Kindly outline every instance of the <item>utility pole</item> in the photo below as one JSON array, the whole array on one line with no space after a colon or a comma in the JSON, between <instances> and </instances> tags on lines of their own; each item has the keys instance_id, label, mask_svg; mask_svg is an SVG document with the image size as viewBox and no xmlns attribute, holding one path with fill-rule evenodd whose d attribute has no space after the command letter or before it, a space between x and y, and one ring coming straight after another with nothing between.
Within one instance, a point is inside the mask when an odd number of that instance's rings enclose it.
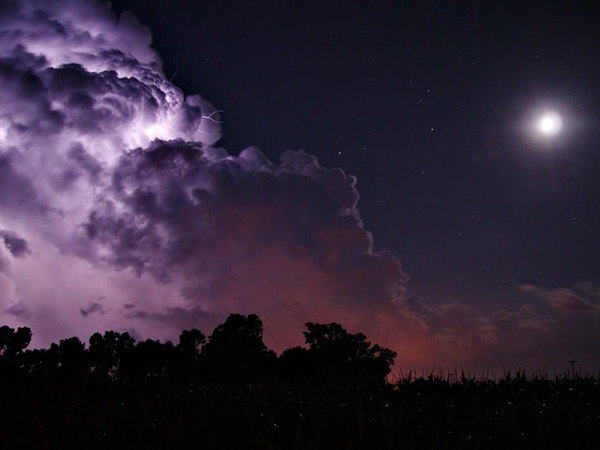
<instances>
[{"instance_id":1,"label":"utility pole","mask_svg":"<svg viewBox=\"0 0 600 450\"><path fill-rule=\"evenodd\" d=\"M572 377L574 380L575 376L575 371L574 366L577 361L578 360L568 360L567 363L571 364L572 373Z\"/></svg>"}]
</instances>

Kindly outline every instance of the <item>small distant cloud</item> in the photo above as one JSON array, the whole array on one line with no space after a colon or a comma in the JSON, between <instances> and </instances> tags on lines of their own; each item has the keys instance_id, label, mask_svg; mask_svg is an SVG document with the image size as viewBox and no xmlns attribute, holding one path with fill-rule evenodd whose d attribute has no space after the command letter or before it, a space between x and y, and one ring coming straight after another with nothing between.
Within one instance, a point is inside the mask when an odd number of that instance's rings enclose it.
<instances>
[{"instance_id":1,"label":"small distant cloud","mask_svg":"<svg viewBox=\"0 0 600 450\"><path fill-rule=\"evenodd\" d=\"M0 230L0 239L2 239L5 246L14 257L22 257L26 255L31 253L27 241L19 236L15 233L11 231L5 230Z\"/></svg>"},{"instance_id":2,"label":"small distant cloud","mask_svg":"<svg viewBox=\"0 0 600 450\"><path fill-rule=\"evenodd\" d=\"M600 311L600 289L592 283L586 282L576 284L575 286L555 289L547 289L531 285L523 285L519 288L522 292L531 293L555 310L563 312L593 312Z\"/></svg>"},{"instance_id":3,"label":"small distant cloud","mask_svg":"<svg viewBox=\"0 0 600 450\"><path fill-rule=\"evenodd\" d=\"M25 319L27 319L31 316L30 312L22 303L18 302L8 307L5 311L7 313L13 316Z\"/></svg>"},{"instance_id":4,"label":"small distant cloud","mask_svg":"<svg viewBox=\"0 0 600 450\"><path fill-rule=\"evenodd\" d=\"M104 315L105 313L104 309L101 304L100 304L96 302L91 302L87 307L83 308L80 309L80 313L83 317L87 317L90 315L95 314L99 314Z\"/></svg>"},{"instance_id":5,"label":"small distant cloud","mask_svg":"<svg viewBox=\"0 0 600 450\"><path fill-rule=\"evenodd\" d=\"M529 293L534 292L538 289L535 285L522 285L518 287L520 291L523 292Z\"/></svg>"}]
</instances>

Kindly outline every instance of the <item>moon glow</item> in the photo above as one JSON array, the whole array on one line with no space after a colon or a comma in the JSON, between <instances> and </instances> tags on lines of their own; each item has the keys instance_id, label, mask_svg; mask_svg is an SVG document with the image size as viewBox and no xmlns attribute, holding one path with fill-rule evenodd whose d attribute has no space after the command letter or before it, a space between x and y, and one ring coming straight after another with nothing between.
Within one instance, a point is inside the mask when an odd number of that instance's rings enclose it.
<instances>
[{"instance_id":1,"label":"moon glow","mask_svg":"<svg viewBox=\"0 0 600 450\"><path fill-rule=\"evenodd\" d=\"M543 114L539 119L537 125L538 131L542 134L548 136L552 136L558 134L562 128L563 123L560 115L554 111L550 111Z\"/></svg>"}]
</instances>

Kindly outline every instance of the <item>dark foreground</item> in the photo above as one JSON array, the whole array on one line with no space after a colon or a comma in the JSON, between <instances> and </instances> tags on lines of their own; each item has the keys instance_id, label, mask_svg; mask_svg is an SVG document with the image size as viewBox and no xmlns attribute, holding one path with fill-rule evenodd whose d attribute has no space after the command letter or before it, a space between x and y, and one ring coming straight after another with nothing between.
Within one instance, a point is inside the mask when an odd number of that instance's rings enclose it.
<instances>
[{"instance_id":1,"label":"dark foreground","mask_svg":"<svg viewBox=\"0 0 600 450\"><path fill-rule=\"evenodd\" d=\"M508 376L496 381L465 378L453 383L439 377L403 381L395 384L363 385L349 383L284 381L278 380L245 384L212 382L201 384L174 382L167 379L137 379L130 382L101 382L87 375L73 373L69 378L34 375L21 375L12 379L5 378L0 387L0 448L6 449L366 449L600 449L600 391L598 380L591 377L563 378L553 380Z\"/></svg>"}]
</instances>

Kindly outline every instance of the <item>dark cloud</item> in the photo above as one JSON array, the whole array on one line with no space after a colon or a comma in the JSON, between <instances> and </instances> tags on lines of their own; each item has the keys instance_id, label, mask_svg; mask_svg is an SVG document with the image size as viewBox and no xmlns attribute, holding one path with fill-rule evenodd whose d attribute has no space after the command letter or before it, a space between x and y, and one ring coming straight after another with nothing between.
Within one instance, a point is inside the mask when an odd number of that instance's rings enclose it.
<instances>
[{"instance_id":1,"label":"dark cloud","mask_svg":"<svg viewBox=\"0 0 600 450\"><path fill-rule=\"evenodd\" d=\"M95 302L91 302L84 308L80 308L80 313L84 318L90 316L88 315L97 314L101 314L101 315L105 314L105 312L103 306L99 303Z\"/></svg>"},{"instance_id":2,"label":"dark cloud","mask_svg":"<svg viewBox=\"0 0 600 450\"><path fill-rule=\"evenodd\" d=\"M206 330L214 327L214 324L222 319L221 314L215 317L199 308L170 307L172 308L166 308L160 312L135 311L131 316L136 318L158 323L164 323L169 326L173 326L180 330L194 328L198 328Z\"/></svg>"},{"instance_id":3,"label":"dark cloud","mask_svg":"<svg viewBox=\"0 0 600 450\"><path fill-rule=\"evenodd\" d=\"M342 265L359 264L368 265L372 246L371 237L363 228L356 207L358 195L354 187L355 180L339 170L322 169L315 159L302 152L285 152L279 165L272 164L255 148L246 149L238 158L183 141L160 142L156 141L149 148L135 150L124 155L114 170L113 183L98 208L91 212L84 228L91 239L111 248L111 255L118 255L116 263L121 267L128 264L139 274L143 269L162 276L168 267L197 263L198 255L204 254L206 261L224 259L209 256L219 246L237 239L236 246L276 247L317 259L324 265L331 263ZM115 202L126 205L125 209L115 207ZM233 259L221 262L235 264Z\"/></svg>"},{"instance_id":4,"label":"dark cloud","mask_svg":"<svg viewBox=\"0 0 600 450\"><path fill-rule=\"evenodd\" d=\"M20 237L15 233L10 231L4 230L0 230L0 239L2 239L5 246L14 257L22 257L26 255L31 253L28 245L26 240Z\"/></svg>"},{"instance_id":5,"label":"dark cloud","mask_svg":"<svg viewBox=\"0 0 600 450\"><path fill-rule=\"evenodd\" d=\"M27 320L31 318L31 314L30 312L23 304L19 303L15 303L6 309L5 312L10 315L21 318Z\"/></svg>"},{"instance_id":6,"label":"dark cloud","mask_svg":"<svg viewBox=\"0 0 600 450\"><path fill-rule=\"evenodd\" d=\"M102 171L102 166L93 156L89 154L81 144L74 144L67 154L68 158L74 162L82 169L87 173L91 180L93 182L97 180Z\"/></svg>"},{"instance_id":7,"label":"dark cloud","mask_svg":"<svg viewBox=\"0 0 600 450\"><path fill-rule=\"evenodd\" d=\"M0 210L9 211L15 211L21 209L38 209L37 194L33 184L27 176L18 172L15 168L15 161L21 158L17 151L10 150L0 154L0 191L3 195L0 195Z\"/></svg>"},{"instance_id":8,"label":"dark cloud","mask_svg":"<svg viewBox=\"0 0 600 450\"><path fill-rule=\"evenodd\" d=\"M123 155L114 169L112 183L98 200L98 204L82 226L91 242L104 250L104 261L118 269L129 268L138 276L149 274L160 282L173 281L186 298L190 318L193 311L202 311L209 315L225 314L229 311L251 311L280 318L287 315L295 317L289 331L300 335L305 320L320 315L366 323L379 314L391 313L403 303L404 284L408 280L397 259L391 253L373 253L371 236L363 227L356 205L358 200L354 177L347 176L341 171L322 168L315 158L303 152L284 152L279 164L270 163L256 148L245 149L237 158L222 151L183 141L156 141L148 148L135 150ZM160 315L145 314L141 318L179 321L176 307Z\"/></svg>"}]
</instances>

